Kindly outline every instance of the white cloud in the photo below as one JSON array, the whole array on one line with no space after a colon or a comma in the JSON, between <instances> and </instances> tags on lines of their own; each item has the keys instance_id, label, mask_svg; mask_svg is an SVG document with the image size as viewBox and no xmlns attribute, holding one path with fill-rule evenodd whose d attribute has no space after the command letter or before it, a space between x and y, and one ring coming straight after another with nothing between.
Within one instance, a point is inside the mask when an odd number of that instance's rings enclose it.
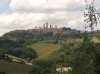
<instances>
[{"instance_id":1,"label":"white cloud","mask_svg":"<svg viewBox=\"0 0 100 74\"><path fill-rule=\"evenodd\" d=\"M5 31L9 30L20 29L25 29L31 26L31 28L39 24L37 23L43 18L44 14L40 14L26 13L13 13L11 14L1 14L0 17L3 17L1 18L0 19L0 29L7 30Z\"/></svg>"},{"instance_id":2,"label":"white cloud","mask_svg":"<svg viewBox=\"0 0 100 74\"><path fill-rule=\"evenodd\" d=\"M80 12L72 13L60 12L51 14L47 15L49 14L39 13L19 13L15 12L17 13L7 14L1 14L0 17L3 17L1 18L0 19L0 28L3 29L4 32L16 29L20 29L33 28L36 26L38 26L38 27L43 25L43 23L47 21L51 24L55 24L59 26L63 26L62 25L74 28L78 27L77 26L77 25L80 21L81 16L76 14L79 13L80 15ZM73 20L75 23L72 23ZM80 18L77 18L78 17Z\"/></svg>"},{"instance_id":3,"label":"white cloud","mask_svg":"<svg viewBox=\"0 0 100 74\"><path fill-rule=\"evenodd\" d=\"M4 29L3 30L3 32L5 32L16 29L21 29L30 27L31 28L37 26L42 26L43 23L47 21L51 24L55 24L59 26L63 26L61 25L68 26L74 28L77 26L78 20L76 20L76 18L80 19L81 16L77 14L80 14L80 12L79 12L81 7L80 7L82 2L79 1L81 0L63 0L65 1L59 0L11 0L10 6L11 8L14 12L10 14L1 14L0 17L3 17L1 18L0 19L0 28ZM75 24L71 23L71 21L75 21L76 22Z\"/></svg>"},{"instance_id":4,"label":"white cloud","mask_svg":"<svg viewBox=\"0 0 100 74\"><path fill-rule=\"evenodd\" d=\"M45 15L37 22L40 23L45 22L47 21L51 23L52 24L64 24L62 25L68 24L69 21L74 20L77 18L77 14L81 13L79 12L81 9L82 4L83 6L83 0L79 1L81 0L63 0L65 1L59 0L11 0L10 6L15 12L20 13L27 12L25 13L30 13L30 12L34 14L41 13ZM42 15L38 16L38 17L42 17L40 16ZM76 13L73 13L74 12ZM80 20L80 17L79 18Z\"/></svg>"},{"instance_id":5,"label":"white cloud","mask_svg":"<svg viewBox=\"0 0 100 74\"><path fill-rule=\"evenodd\" d=\"M29 12L44 13L48 13L62 11L68 11L66 12L71 11L79 11L81 7L79 6L81 6L83 2L80 2L83 0L79 1L81 0L62 0L64 1L60 0L11 0L11 1L10 5L13 10L20 12L26 12L24 11Z\"/></svg>"}]
</instances>

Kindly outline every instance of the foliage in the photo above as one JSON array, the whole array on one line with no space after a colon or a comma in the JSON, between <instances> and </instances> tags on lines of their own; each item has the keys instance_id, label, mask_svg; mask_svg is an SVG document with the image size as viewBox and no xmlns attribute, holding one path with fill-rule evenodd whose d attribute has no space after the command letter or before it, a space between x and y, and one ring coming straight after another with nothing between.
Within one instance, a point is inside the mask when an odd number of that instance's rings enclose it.
<instances>
[{"instance_id":1,"label":"foliage","mask_svg":"<svg viewBox=\"0 0 100 74\"><path fill-rule=\"evenodd\" d=\"M4 54L8 54L18 57L25 59L27 59L31 60L37 57L37 55L35 51L31 48L27 48L25 47L27 46L23 45L23 41L19 42L11 40L5 38L1 38L3 39L0 39L0 53Z\"/></svg>"},{"instance_id":2,"label":"foliage","mask_svg":"<svg viewBox=\"0 0 100 74\"><path fill-rule=\"evenodd\" d=\"M55 61L55 64L58 65L67 66L71 66L70 61L71 63L71 61L74 57L73 56L74 50L77 46L72 45L68 44L70 45L66 44L68 45L62 45L61 48L52 53L48 58L49 59Z\"/></svg>"},{"instance_id":3,"label":"foliage","mask_svg":"<svg viewBox=\"0 0 100 74\"><path fill-rule=\"evenodd\" d=\"M41 74L55 72L55 68L57 67L66 66L72 67L72 74L95 74L100 73L100 63L99 65L100 59L100 48L99 44L95 44L90 41L90 35L92 34L88 33L87 35L84 33L77 32L73 32L65 34L61 33L53 34L53 32L46 32L34 31L30 32L26 30L22 30L20 31L13 31L5 34L5 35L0 38L0 53L4 54L8 54L22 58L27 60L31 60L37 57L37 53L39 53L38 55L42 56L42 55L46 54L44 55L48 58L43 59L43 58L33 60L33 70L29 73L32 74ZM84 40L82 44L80 44L80 42L75 41L76 39L74 38L82 38L84 35ZM99 31L98 33L97 31L95 35L99 35ZM58 45L60 41L61 49ZM7 59L10 61L10 60L8 57ZM55 50L57 48L58 48L60 49ZM49 54L48 56L46 55ZM87 37L88 35L88 39Z\"/></svg>"},{"instance_id":4,"label":"foliage","mask_svg":"<svg viewBox=\"0 0 100 74\"><path fill-rule=\"evenodd\" d=\"M57 41L61 39L72 38L80 38L82 33L80 31L74 30L76 31L72 30L71 32L71 30L67 32L67 30L63 31L66 33L58 33L50 32L46 32L35 30L17 30L9 32L2 36L4 38L15 41L20 42L18 43L29 44L34 43L38 41L43 41L50 40L55 43L59 42Z\"/></svg>"},{"instance_id":5,"label":"foliage","mask_svg":"<svg viewBox=\"0 0 100 74\"><path fill-rule=\"evenodd\" d=\"M73 60L73 74L80 74L81 73L81 74L93 74L94 72L93 71L94 71L94 64L93 64L94 56L93 56L94 55L93 52L91 51L91 47L89 46L90 43L88 42L88 43L83 43L82 45L81 44L79 48L78 47L75 54L75 59ZM89 43L89 44L88 44ZM79 70L79 71L78 71Z\"/></svg>"},{"instance_id":6,"label":"foliage","mask_svg":"<svg viewBox=\"0 0 100 74\"><path fill-rule=\"evenodd\" d=\"M75 49L74 57L75 55L75 57L71 64L72 64L72 66L73 70L71 71L73 71L72 74L81 74L79 73L84 74L98 74L97 72L98 70L100 74L100 66L98 62L96 61L100 61L99 59L96 59L100 57L100 56L98 57L96 56L100 55L100 52L97 52L98 48L97 50L98 45L93 43L94 42L91 42L89 38L84 38L84 40L82 44L81 43L79 47Z\"/></svg>"},{"instance_id":7,"label":"foliage","mask_svg":"<svg viewBox=\"0 0 100 74\"><path fill-rule=\"evenodd\" d=\"M35 74L40 74L51 73L52 71L53 65L54 67L54 62L49 60L45 60L41 59L42 60L34 60L33 63L33 70L29 73L32 74L34 73Z\"/></svg>"},{"instance_id":8,"label":"foliage","mask_svg":"<svg viewBox=\"0 0 100 74\"><path fill-rule=\"evenodd\" d=\"M71 63L70 62L74 59L73 52L74 50L73 49L77 46L70 45L66 44L68 45L62 45L62 47L57 50L56 50L53 52L48 56L47 57L46 59L37 59L32 61L34 62L32 62L34 67L33 68L33 69L30 74L34 74L32 73L37 74L51 73L53 73L55 74L56 72L56 70L54 70L58 67L65 66L69 67L67 66L71 66Z\"/></svg>"}]
</instances>

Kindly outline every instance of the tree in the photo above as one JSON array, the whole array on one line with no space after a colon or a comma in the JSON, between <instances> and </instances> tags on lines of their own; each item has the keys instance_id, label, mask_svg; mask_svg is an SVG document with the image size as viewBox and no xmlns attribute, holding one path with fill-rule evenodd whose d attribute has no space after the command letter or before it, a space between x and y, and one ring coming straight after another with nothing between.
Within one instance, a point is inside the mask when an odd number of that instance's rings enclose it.
<instances>
[{"instance_id":1,"label":"tree","mask_svg":"<svg viewBox=\"0 0 100 74\"><path fill-rule=\"evenodd\" d=\"M88 5L87 0L85 0L86 4L86 6L87 12L84 12L84 16L87 18L84 20L87 24L88 25L84 27L87 29L89 27L91 29L91 33L90 38L87 33L86 36L83 37L83 42L79 47L78 49L77 47L77 49L74 55L75 55L75 59L73 61L73 69L72 74L100 74L100 63L99 65L100 59L100 52L98 52L97 47L99 46L97 45L92 41L93 37L93 33L95 25L97 25L98 21L98 15L99 17L98 10L97 12L94 6L94 0L91 1L93 2L89 4Z\"/></svg>"},{"instance_id":2,"label":"tree","mask_svg":"<svg viewBox=\"0 0 100 74\"><path fill-rule=\"evenodd\" d=\"M45 59L47 60L41 59L37 60L33 60L32 64L33 62L33 68L31 72L29 73L32 74L34 73L35 74L41 74L50 73L54 70L52 70L54 66L54 62L51 60Z\"/></svg>"},{"instance_id":3,"label":"tree","mask_svg":"<svg viewBox=\"0 0 100 74\"><path fill-rule=\"evenodd\" d=\"M96 74L95 69L95 64L96 56L94 51L91 49L93 49L92 45L93 47L93 43L91 43L89 39L87 39L84 41L83 42L78 48L77 47L74 53L76 54L74 54L75 58L73 61L72 66L73 70L72 71L73 74L81 74L79 73L84 74Z\"/></svg>"}]
</instances>

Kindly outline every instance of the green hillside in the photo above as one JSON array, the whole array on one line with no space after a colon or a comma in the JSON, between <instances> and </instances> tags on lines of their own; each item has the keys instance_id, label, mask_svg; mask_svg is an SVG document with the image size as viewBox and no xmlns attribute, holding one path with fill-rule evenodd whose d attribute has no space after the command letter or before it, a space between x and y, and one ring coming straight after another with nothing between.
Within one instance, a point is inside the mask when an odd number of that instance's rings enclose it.
<instances>
[{"instance_id":1,"label":"green hillside","mask_svg":"<svg viewBox=\"0 0 100 74\"><path fill-rule=\"evenodd\" d=\"M38 43L34 43L28 46L29 47L33 48L36 52L39 57L43 57L51 53L55 50L61 47L57 44L50 43L40 42L36 42Z\"/></svg>"}]
</instances>

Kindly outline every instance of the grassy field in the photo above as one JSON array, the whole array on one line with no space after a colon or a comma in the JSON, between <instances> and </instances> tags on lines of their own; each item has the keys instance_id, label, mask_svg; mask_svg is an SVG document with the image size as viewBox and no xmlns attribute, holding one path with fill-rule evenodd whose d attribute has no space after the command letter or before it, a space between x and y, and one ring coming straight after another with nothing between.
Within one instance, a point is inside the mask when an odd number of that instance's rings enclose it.
<instances>
[{"instance_id":1,"label":"grassy field","mask_svg":"<svg viewBox=\"0 0 100 74\"><path fill-rule=\"evenodd\" d=\"M37 42L39 43L35 43L28 46L29 47L31 47L36 51L38 56L41 57L45 56L51 53L55 50L59 48L60 48L60 46L56 44L49 43L41 42Z\"/></svg>"},{"instance_id":2,"label":"grassy field","mask_svg":"<svg viewBox=\"0 0 100 74\"><path fill-rule=\"evenodd\" d=\"M11 63L5 62L7 61L0 60L0 72L6 72L6 74L28 74L28 72L32 70L32 66L27 65L23 64Z\"/></svg>"}]
</instances>

